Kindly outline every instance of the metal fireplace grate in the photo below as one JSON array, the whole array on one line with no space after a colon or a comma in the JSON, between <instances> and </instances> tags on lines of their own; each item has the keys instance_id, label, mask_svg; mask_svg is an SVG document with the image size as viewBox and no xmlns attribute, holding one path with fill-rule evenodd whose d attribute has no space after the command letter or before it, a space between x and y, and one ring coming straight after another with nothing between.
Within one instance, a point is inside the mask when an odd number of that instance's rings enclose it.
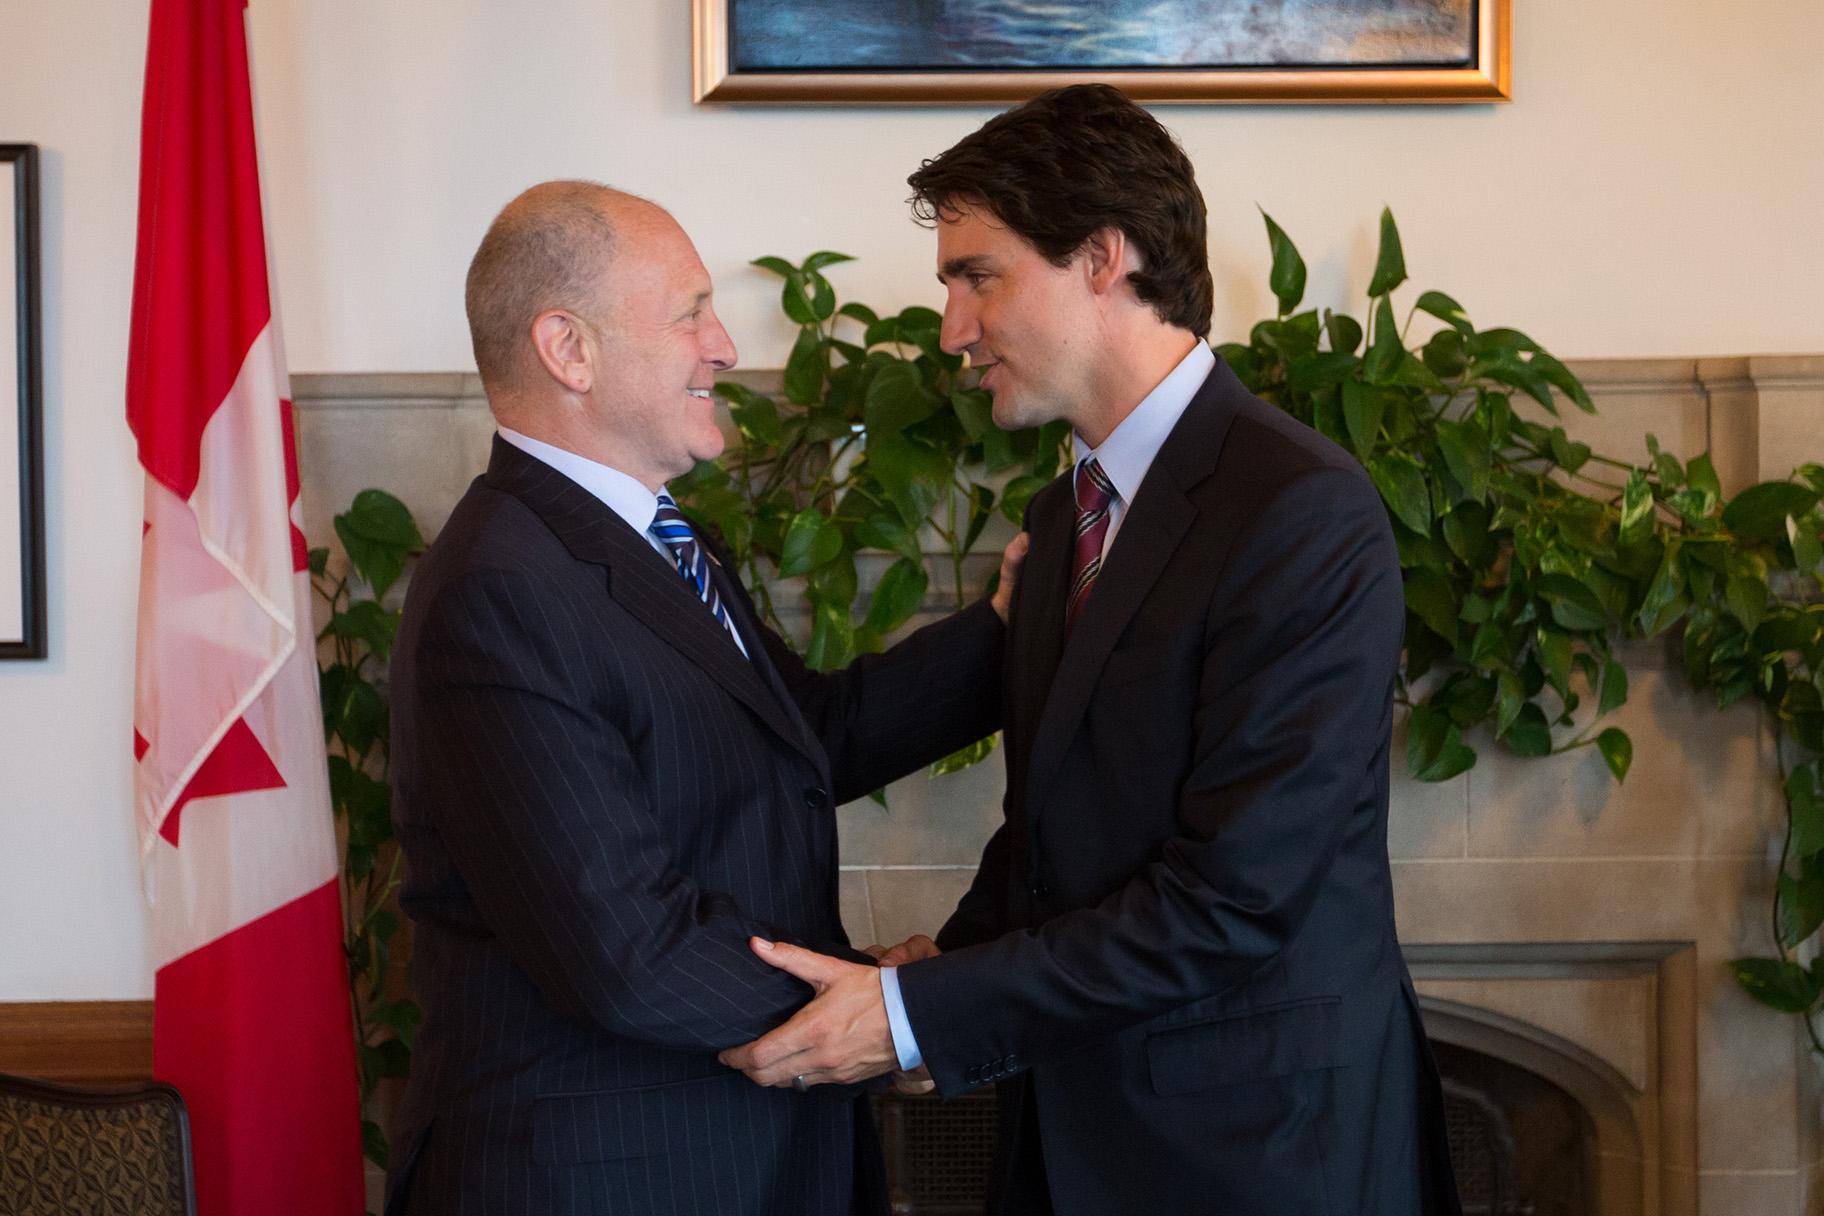
<instances>
[{"instance_id":1,"label":"metal fireplace grate","mask_svg":"<svg viewBox=\"0 0 1824 1216\"><path fill-rule=\"evenodd\" d=\"M1510 1194L1517 1151L1504 1114L1482 1093L1447 1078L1443 1081L1446 1123L1451 1161L1462 1204L1463 1216L1534 1216L1533 1204L1516 1202Z\"/></svg>"},{"instance_id":2,"label":"metal fireplace grate","mask_svg":"<svg viewBox=\"0 0 1824 1216\"><path fill-rule=\"evenodd\" d=\"M1433 1042L1442 1074L1450 1152L1465 1216L1587 1216L1595 1211L1587 1155L1594 1141L1587 1117L1570 1097L1537 1075L1481 1053ZM878 1095L875 1102L895 1216L978 1216L983 1209L996 1131L995 1091L987 1086L947 1102L931 1096Z\"/></svg>"},{"instance_id":3,"label":"metal fireplace grate","mask_svg":"<svg viewBox=\"0 0 1824 1216\"><path fill-rule=\"evenodd\" d=\"M929 1096L910 1098L894 1094L877 1096L875 1102L895 1216L979 1216L984 1204L996 1133L995 1089L987 1086L946 1102Z\"/></svg>"}]
</instances>

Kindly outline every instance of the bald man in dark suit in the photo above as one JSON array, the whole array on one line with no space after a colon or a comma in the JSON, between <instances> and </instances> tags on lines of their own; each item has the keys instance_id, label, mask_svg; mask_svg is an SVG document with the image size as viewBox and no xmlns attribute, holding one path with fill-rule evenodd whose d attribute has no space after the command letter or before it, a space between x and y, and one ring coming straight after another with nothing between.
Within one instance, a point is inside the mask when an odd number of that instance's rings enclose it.
<instances>
[{"instance_id":1,"label":"bald man in dark suit","mask_svg":"<svg viewBox=\"0 0 1824 1216\"><path fill-rule=\"evenodd\" d=\"M395 817L408 868L401 902L415 923L415 983L426 1012L394 1138L388 1213L884 1214L885 1186L865 1099L852 1090L759 1090L716 1055L775 1026L806 1001L806 986L755 958L746 943L755 934L849 954L838 915L835 807L994 730L1006 591L834 675L814 674L757 619L744 591L664 491L665 482L722 451L709 388L736 354L711 305L710 280L685 233L654 204L589 183L554 182L529 190L497 217L470 266L467 301L477 361L499 429L490 460L413 576L392 666Z\"/></svg>"}]
</instances>

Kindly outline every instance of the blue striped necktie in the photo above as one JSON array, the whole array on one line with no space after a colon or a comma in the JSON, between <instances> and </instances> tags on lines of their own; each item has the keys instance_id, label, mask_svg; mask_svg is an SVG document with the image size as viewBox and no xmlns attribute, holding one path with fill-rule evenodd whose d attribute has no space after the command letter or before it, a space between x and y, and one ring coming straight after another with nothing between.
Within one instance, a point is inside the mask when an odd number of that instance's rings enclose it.
<instances>
[{"instance_id":1,"label":"blue striped necktie","mask_svg":"<svg viewBox=\"0 0 1824 1216\"><path fill-rule=\"evenodd\" d=\"M711 577L708 552L698 541L690 524L669 493L661 491L657 497L657 513L649 530L664 543L674 556L678 573L693 586L699 597L740 646L738 635Z\"/></svg>"}]
</instances>

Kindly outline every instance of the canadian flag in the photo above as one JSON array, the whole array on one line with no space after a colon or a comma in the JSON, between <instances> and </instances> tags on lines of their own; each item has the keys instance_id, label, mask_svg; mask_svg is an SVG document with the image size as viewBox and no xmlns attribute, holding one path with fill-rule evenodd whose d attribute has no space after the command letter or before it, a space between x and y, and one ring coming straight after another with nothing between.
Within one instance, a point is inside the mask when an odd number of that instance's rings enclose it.
<instances>
[{"instance_id":1,"label":"canadian flag","mask_svg":"<svg viewBox=\"0 0 1824 1216\"><path fill-rule=\"evenodd\" d=\"M242 0L152 0L142 134L138 241L126 405L146 478L135 703L136 807L157 951L153 1071L179 1088L190 1108L199 1216L352 1216L365 1208L350 998L343 955L336 844L330 806L288 384L269 290Z\"/></svg>"}]
</instances>

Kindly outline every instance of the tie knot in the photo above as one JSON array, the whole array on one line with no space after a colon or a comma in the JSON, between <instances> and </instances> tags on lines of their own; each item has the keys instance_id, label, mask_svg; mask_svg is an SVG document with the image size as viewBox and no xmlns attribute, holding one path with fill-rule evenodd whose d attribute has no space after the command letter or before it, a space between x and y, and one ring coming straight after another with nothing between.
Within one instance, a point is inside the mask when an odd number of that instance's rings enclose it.
<instances>
[{"instance_id":1,"label":"tie knot","mask_svg":"<svg viewBox=\"0 0 1824 1216\"><path fill-rule=\"evenodd\" d=\"M687 519L669 493L661 491L657 497L657 510L650 530L668 545L675 547L681 544L694 542L695 538Z\"/></svg>"},{"instance_id":2,"label":"tie knot","mask_svg":"<svg viewBox=\"0 0 1824 1216\"><path fill-rule=\"evenodd\" d=\"M1115 488L1094 457L1089 457L1078 463L1074 482L1075 501L1080 514L1105 511L1117 495Z\"/></svg>"}]
</instances>

